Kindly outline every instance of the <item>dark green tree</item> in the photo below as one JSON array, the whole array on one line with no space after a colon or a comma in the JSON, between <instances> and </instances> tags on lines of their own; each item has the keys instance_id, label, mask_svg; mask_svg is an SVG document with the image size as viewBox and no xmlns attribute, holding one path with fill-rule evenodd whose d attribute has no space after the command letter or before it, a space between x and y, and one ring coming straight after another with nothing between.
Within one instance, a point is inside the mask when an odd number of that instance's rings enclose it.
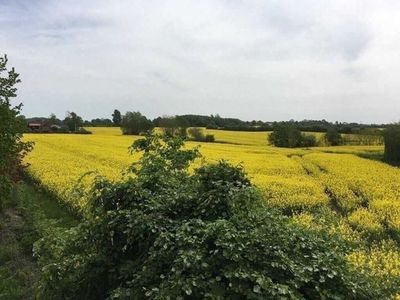
<instances>
[{"instance_id":1,"label":"dark green tree","mask_svg":"<svg viewBox=\"0 0 400 300\"><path fill-rule=\"evenodd\" d=\"M396 163L396 164L400 163L400 124L394 124L390 126L384 131L384 142L385 146L384 155L384 159L389 162Z\"/></svg>"},{"instance_id":2,"label":"dark green tree","mask_svg":"<svg viewBox=\"0 0 400 300\"><path fill-rule=\"evenodd\" d=\"M49 128L50 127L53 125L61 125L61 121L58 119L54 113L51 113L49 117L43 121L43 124L44 126Z\"/></svg>"},{"instance_id":3,"label":"dark green tree","mask_svg":"<svg viewBox=\"0 0 400 300\"><path fill-rule=\"evenodd\" d=\"M317 141L315 135L311 134L307 134L303 133L301 135L301 139L300 146L303 147L313 147L317 145Z\"/></svg>"},{"instance_id":4,"label":"dark green tree","mask_svg":"<svg viewBox=\"0 0 400 300\"><path fill-rule=\"evenodd\" d=\"M177 116L175 117L176 121L176 124L178 128L178 134L183 137L186 137L187 135L187 131L190 125L188 121L185 117L181 116Z\"/></svg>"},{"instance_id":5,"label":"dark green tree","mask_svg":"<svg viewBox=\"0 0 400 300\"><path fill-rule=\"evenodd\" d=\"M3 202L9 197L12 186L12 180L17 173L23 157L31 148L33 144L22 141L22 135L25 129L25 125L24 118L20 115L22 104L12 106L11 99L16 97L17 88L14 86L20 82L19 75L14 69L8 70L7 65L8 60L6 54L4 57L0 57L0 209Z\"/></svg>"},{"instance_id":6,"label":"dark green tree","mask_svg":"<svg viewBox=\"0 0 400 300\"><path fill-rule=\"evenodd\" d=\"M51 113L48 119L48 122L50 126L53 125L59 125L59 121L54 113Z\"/></svg>"},{"instance_id":7,"label":"dark green tree","mask_svg":"<svg viewBox=\"0 0 400 300\"><path fill-rule=\"evenodd\" d=\"M192 127L188 129L188 134L190 139L197 141L203 141L205 140L205 136L203 128L197 127Z\"/></svg>"},{"instance_id":8,"label":"dark green tree","mask_svg":"<svg viewBox=\"0 0 400 300\"><path fill-rule=\"evenodd\" d=\"M73 132L77 132L83 124L83 119L74 112L67 112L67 115L63 122L64 125L67 126L69 131Z\"/></svg>"},{"instance_id":9,"label":"dark green tree","mask_svg":"<svg viewBox=\"0 0 400 300\"><path fill-rule=\"evenodd\" d=\"M121 127L123 134L128 135L137 135L145 132L150 130L154 128L153 122L152 121L148 119L139 112L127 112L123 117L121 123Z\"/></svg>"},{"instance_id":10,"label":"dark green tree","mask_svg":"<svg viewBox=\"0 0 400 300\"><path fill-rule=\"evenodd\" d=\"M165 135L172 136L176 136L180 135L181 131L179 129L178 120L173 116L162 116L158 121L158 125L163 131Z\"/></svg>"},{"instance_id":11,"label":"dark green tree","mask_svg":"<svg viewBox=\"0 0 400 300\"><path fill-rule=\"evenodd\" d=\"M270 143L275 146L279 147L283 147L292 148L301 146L302 137L301 132L292 122L283 123L278 125L274 128L274 131L270 134L268 138Z\"/></svg>"},{"instance_id":12,"label":"dark green tree","mask_svg":"<svg viewBox=\"0 0 400 300\"><path fill-rule=\"evenodd\" d=\"M120 126L121 124L122 119L121 112L119 110L115 109L112 115L112 120L114 125L116 126Z\"/></svg>"},{"instance_id":13,"label":"dark green tree","mask_svg":"<svg viewBox=\"0 0 400 300\"><path fill-rule=\"evenodd\" d=\"M343 142L342 136L341 135L337 130L335 127L330 127L325 134L325 138L327 142L329 145L334 146L341 145Z\"/></svg>"}]
</instances>

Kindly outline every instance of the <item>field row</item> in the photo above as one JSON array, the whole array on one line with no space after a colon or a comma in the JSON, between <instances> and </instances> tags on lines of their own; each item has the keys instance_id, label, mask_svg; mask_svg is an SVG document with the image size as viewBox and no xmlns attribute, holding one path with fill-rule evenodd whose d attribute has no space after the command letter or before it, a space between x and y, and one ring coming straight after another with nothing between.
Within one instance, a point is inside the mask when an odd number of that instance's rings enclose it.
<instances>
[{"instance_id":1,"label":"field row","mask_svg":"<svg viewBox=\"0 0 400 300\"><path fill-rule=\"evenodd\" d=\"M326 206L337 209L348 218L351 224L360 229L378 233L386 229L400 231L400 170L379 162L361 158L354 154L366 155L374 151L382 151L379 147L338 147L303 149L283 149L266 146L257 146L261 138L261 133L241 133L248 137L239 136L235 141L236 144L206 143L201 144L201 152L207 161L214 161L225 159L235 164L242 163L252 180L264 193L269 204L287 211L310 211ZM70 192L80 177L87 172L94 171L113 179L118 179L123 171L135 158L130 156L127 149L136 137L118 135L114 128L109 129L96 129L93 135L29 135L25 138L35 140L35 149L26 160L31 164L28 171L48 189L66 201L71 201ZM224 132L219 133L234 139L238 132ZM79 209L83 203L72 203L72 206ZM254 145L245 144L246 139L252 140ZM191 141L189 147L197 145Z\"/></svg>"},{"instance_id":2,"label":"field row","mask_svg":"<svg viewBox=\"0 0 400 300\"><path fill-rule=\"evenodd\" d=\"M264 193L267 204L277 208L292 216L295 222L314 229L323 226L341 235L346 239L376 245L370 249L364 248L354 252L348 257L354 266L378 274L393 274L400 277L400 267L399 263L400 253L398 245L400 238L400 169L364 157L376 157L382 154L382 146L348 146L305 149L285 149L262 145L266 135L261 133L243 133L219 131L220 138L230 143L201 143L200 151L207 162L213 162L224 159L234 164L242 163L251 179ZM79 211L85 204L85 199L74 196L71 192L82 174L93 171L115 180L119 179L123 170L138 158L129 155L128 148L137 137L122 136L118 129L96 128L93 135L26 135L26 139L35 141L35 149L27 158L30 174L45 188L55 194L73 208ZM189 141L186 147L193 147L200 144Z\"/></svg>"}]
</instances>

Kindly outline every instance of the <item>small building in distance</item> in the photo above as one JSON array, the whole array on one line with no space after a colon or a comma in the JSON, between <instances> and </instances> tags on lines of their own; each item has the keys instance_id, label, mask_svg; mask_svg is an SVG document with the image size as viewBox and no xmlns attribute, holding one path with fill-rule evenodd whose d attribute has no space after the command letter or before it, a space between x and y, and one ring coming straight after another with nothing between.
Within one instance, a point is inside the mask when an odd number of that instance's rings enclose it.
<instances>
[{"instance_id":1,"label":"small building in distance","mask_svg":"<svg viewBox=\"0 0 400 300\"><path fill-rule=\"evenodd\" d=\"M28 123L28 128L33 132L40 132L42 128L42 124L38 123L36 123L30 122L32 123Z\"/></svg>"}]
</instances>

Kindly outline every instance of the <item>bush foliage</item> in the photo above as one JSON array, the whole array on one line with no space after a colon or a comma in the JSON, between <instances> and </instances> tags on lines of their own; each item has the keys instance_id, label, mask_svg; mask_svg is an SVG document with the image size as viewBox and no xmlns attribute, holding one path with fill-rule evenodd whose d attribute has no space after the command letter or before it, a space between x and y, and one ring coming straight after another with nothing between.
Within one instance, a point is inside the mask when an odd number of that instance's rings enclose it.
<instances>
[{"instance_id":1,"label":"bush foliage","mask_svg":"<svg viewBox=\"0 0 400 300\"><path fill-rule=\"evenodd\" d=\"M191 140L203 142L215 142L215 138L214 135L210 134L204 134L204 129L200 127L192 127L187 129L188 136L189 140Z\"/></svg>"},{"instance_id":2,"label":"bush foliage","mask_svg":"<svg viewBox=\"0 0 400 300\"><path fill-rule=\"evenodd\" d=\"M67 112L67 115L62 123L66 126L70 132L78 132L84 123L82 117L81 117L74 112Z\"/></svg>"},{"instance_id":3,"label":"bush foliage","mask_svg":"<svg viewBox=\"0 0 400 300\"><path fill-rule=\"evenodd\" d=\"M269 135L268 139L271 144L278 147L294 148L297 147L311 147L316 146L317 142L315 136L309 134L305 134L300 131L293 122L286 122L288 123L283 123L275 127L274 131Z\"/></svg>"},{"instance_id":4,"label":"bush foliage","mask_svg":"<svg viewBox=\"0 0 400 300\"><path fill-rule=\"evenodd\" d=\"M153 123L139 112L128 112L122 117L121 124L121 129L124 135L138 135L154 128L154 127Z\"/></svg>"},{"instance_id":5,"label":"bush foliage","mask_svg":"<svg viewBox=\"0 0 400 300\"><path fill-rule=\"evenodd\" d=\"M365 276L351 271L341 253L345 253L348 246L337 238L321 233L310 232L299 226L295 226L289 219L264 206L259 193L251 184L241 166L233 166L224 161L209 165L203 165L190 173L190 165L199 155L198 149L183 149L183 139L164 136L150 135L134 142L131 148L132 153L142 153L139 161L130 167L130 174L121 182L112 182L102 177L97 177L88 196L90 200L85 220L77 227L58 235L50 235L36 244L34 252L42 266L43 273L40 285L41 296L46 299L282 299L377 299L382 296L372 288Z\"/></svg>"},{"instance_id":6,"label":"bush foliage","mask_svg":"<svg viewBox=\"0 0 400 300\"><path fill-rule=\"evenodd\" d=\"M9 71L7 69L7 64L8 60L6 54L4 57L0 57L0 209L1 209L3 201L9 197L12 185L12 179L15 175L18 168L25 153L31 149L32 145L22 141L22 134L24 131L24 123L20 116L22 104L13 106L11 102L12 98L16 97L17 90L15 85L20 82L19 75L13 68ZM1 76L5 73L5 76Z\"/></svg>"},{"instance_id":7,"label":"bush foliage","mask_svg":"<svg viewBox=\"0 0 400 300\"><path fill-rule=\"evenodd\" d=\"M384 159L389 162L400 163L400 124L393 124L386 129L384 133L384 142L385 146L384 155Z\"/></svg>"},{"instance_id":8,"label":"bush foliage","mask_svg":"<svg viewBox=\"0 0 400 300\"><path fill-rule=\"evenodd\" d=\"M325 139L328 144L328 145L333 146L341 145L343 143L343 139L341 134L338 132L336 128L332 127L328 129L324 136Z\"/></svg>"}]
</instances>

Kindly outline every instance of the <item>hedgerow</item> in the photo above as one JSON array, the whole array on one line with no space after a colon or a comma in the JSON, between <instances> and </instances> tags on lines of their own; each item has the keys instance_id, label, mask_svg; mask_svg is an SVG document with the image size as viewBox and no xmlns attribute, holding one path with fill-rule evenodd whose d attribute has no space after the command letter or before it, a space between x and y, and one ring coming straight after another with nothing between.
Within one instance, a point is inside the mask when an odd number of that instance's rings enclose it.
<instances>
[{"instance_id":1,"label":"hedgerow","mask_svg":"<svg viewBox=\"0 0 400 300\"><path fill-rule=\"evenodd\" d=\"M264 206L259 192L251 184L241 166L233 166L224 161L203 166L191 172L190 165L199 155L198 149L184 149L182 139L149 135L143 139L135 141L131 150L142 154L139 162L131 166L129 175L121 182L112 182L102 177L97 177L90 192L86 218L79 226L61 234L50 235L35 245L35 253L43 270L40 285L40 296L46 299L261 299L382 299L382 291L371 288L371 278L351 270L344 256L350 246L338 238L323 232L312 232L294 224L290 219Z\"/></svg>"},{"instance_id":2,"label":"hedgerow","mask_svg":"<svg viewBox=\"0 0 400 300\"><path fill-rule=\"evenodd\" d=\"M20 113L22 108L22 104L17 105L13 105L11 100L17 96L17 90L16 86L20 81L19 74L15 72L14 68L7 69L8 58L5 54L4 57L0 57L0 211L5 200L9 199L13 185L13 181L15 181L19 171L23 157L32 147L32 143L22 141L22 134L24 131L24 123Z\"/></svg>"}]
</instances>

